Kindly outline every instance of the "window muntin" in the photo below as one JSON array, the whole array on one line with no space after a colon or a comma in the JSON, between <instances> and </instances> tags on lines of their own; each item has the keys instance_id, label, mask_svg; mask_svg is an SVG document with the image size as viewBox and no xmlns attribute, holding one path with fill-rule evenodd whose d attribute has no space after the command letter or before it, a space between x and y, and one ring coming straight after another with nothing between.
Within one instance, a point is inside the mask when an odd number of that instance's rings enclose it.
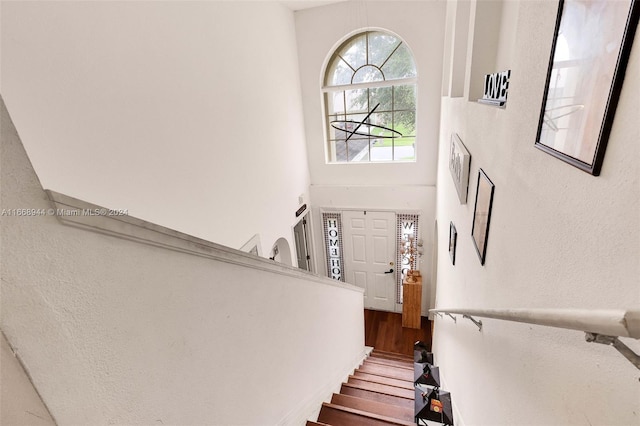
<instances>
[{"instance_id":1,"label":"window muntin","mask_svg":"<svg viewBox=\"0 0 640 426\"><path fill-rule=\"evenodd\" d=\"M364 162L415 161L416 119L415 111L416 99L416 71L412 56L407 46L395 36L379 31L369 31L354 36L341 45L334 54L327 68L324 87L327 129L328 162Z\"/></svg>"}]
</instances>

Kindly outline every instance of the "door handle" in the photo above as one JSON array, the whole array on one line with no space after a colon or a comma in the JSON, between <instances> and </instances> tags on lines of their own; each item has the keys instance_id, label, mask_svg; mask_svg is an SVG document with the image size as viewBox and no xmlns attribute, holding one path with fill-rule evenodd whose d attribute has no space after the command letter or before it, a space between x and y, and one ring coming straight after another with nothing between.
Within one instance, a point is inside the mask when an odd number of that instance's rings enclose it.
<instances>
[{"instance_id":1,"label":"door handle","mask_svg":"<svg viewBox=\"0 0 640 426\"><path fill-rule=\"evenodd\" d=\"M392 268L388 271L384 272L385 274L389 274L394 272L394 269Z\"/></svg>"}]
</instances>

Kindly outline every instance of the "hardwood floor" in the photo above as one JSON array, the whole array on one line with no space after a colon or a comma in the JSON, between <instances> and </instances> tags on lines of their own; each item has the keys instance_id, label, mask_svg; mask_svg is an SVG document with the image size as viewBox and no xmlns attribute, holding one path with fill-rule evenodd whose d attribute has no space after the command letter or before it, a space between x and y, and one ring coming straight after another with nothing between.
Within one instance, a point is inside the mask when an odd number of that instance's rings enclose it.
<instances>
[{"instance_id":1,"label":"hardwood floor","mask_svg":"<svg viewBox=\"0 0 640 426\"><path fill-rule=\"evenodd\" d=\"M431 322L425 317L421 317L421 329L402 328L402 315L399 313L395 313L369 310L365 309L364 313L365 323L365 345L370 346L382 351L398 353L408 355L413 355L413 344L418 340L425 342L430 350L432 341L431 330Z\"/></svg>"}]
</instances>

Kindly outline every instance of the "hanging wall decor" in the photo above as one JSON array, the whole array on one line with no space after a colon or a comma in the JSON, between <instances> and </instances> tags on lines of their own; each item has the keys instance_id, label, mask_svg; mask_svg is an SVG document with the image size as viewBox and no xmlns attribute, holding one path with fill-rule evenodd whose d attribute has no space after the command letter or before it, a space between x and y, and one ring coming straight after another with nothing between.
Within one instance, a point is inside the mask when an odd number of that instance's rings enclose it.
<instances>
[{"instance_id":1,"label":"hanging wall decor","mask_svg":"<svg viewBox=\"0 0 640 426\"><path fill-rule=\"evenodd\" d=\"M451 137L450 146L449 168L459 197L460 204L466 204L467 200L468 185L470 168L470 161L471 157L468 151L457 134L453 133Z\"/></svg>"},{"instance_id":2,"label":"hanging wall decor","mask_svg":"<svg viewBox=\"0 0 640 426\"><path fill-rule=\"evenodd\" d=\"M415 214L397 214L397 224L396 243L397 247L401 247L406 240L410 239L412 247L417 251L422 251L418 248L421 244L419 238L419 215ZM414 270L418 269L418 261L416 257L411 258L410 254L405 251L404 254L399 248L397 251L397 259L396 264L399 265L400 273L396 275L396 302L401 304L403 299L402 290L402 284L407 276L408 271L412 269Z\"/></svg>"},{"instance_id":3,"label":"hanging wall decor","mask_svg":"<svg viewBox=\"0 0 640 426\"><path fill-rule=\"evenodd\" d=\"M324 236L325 241L327 265L327 277L344 282L344 261L342 251L342 225L341 221L342 215L339 213L322 213Z\"/></svg>"},{"instance_id":4,"label":"hanging wall decor","mask_svg":"<svg viewBox=\"0 0 640 426\"><path fill-rule=\"evenodd\" d=\"M640 13L637 0L560 0L555 32L535 146L540 149L588 173L599 175L623 82L627 64Z\"/></svg>"},{"instance_id":5,"label":"hanging wall decor","mask_svg":"<svg viewBox=\"0 0 640 426\"><path fill-rule=\"evenodd\" d=\"M457 240L457 231L455 226L453 222L450 222L449 246L449 252L451 260L453 265L455 265L455 259Z\"/></svg>"},{"instance_id":6,"label":"hanging wall decor","mask_svg":"<svg viewBox=\"0 0 640 426\"><path fill-rule=\"evenodd\" d=\"M484 75L484 85L483 98L477 100L478 102L490 105L504 107L506 104L511 70L508 70L491 74Z\"/></svg>"},{"instance_id":7,"label":"hanging wall decor","mask_svg":"<svg viewBox=\"0 0 640 426\"><path fill-rule=\"evenodd\" d=\"M494 190L494 185L482 169L479 169L474 212L472 232L473 239L481 264L484 265L486 256L487 243L491 214Z\"/></svg>"}]
</instances>

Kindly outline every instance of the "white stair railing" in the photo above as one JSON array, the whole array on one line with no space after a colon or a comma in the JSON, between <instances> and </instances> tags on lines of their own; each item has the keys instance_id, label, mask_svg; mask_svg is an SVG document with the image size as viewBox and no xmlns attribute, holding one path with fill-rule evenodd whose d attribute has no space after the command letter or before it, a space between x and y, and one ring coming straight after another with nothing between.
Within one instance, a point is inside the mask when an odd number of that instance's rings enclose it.
<instances>
[{"instance_id":1,"label":"white stair railing","mask_svg":"<svg viewBox=\"0 0 640 426\"><path fill-rule=\"evenodd\" d=\"M585 332L585 341L611 345L640 370L640 356L634 352L618 338L623 337L640 339L640 310L591 310L569 309L472 309L450 308L438 308L428 311L439 316L447 315L456 320L456 314L473 322L482 331L483 324L481 320L476 320L475 317L495 319L568 329L581 331Z\"/></svg>"}]
</instances>

